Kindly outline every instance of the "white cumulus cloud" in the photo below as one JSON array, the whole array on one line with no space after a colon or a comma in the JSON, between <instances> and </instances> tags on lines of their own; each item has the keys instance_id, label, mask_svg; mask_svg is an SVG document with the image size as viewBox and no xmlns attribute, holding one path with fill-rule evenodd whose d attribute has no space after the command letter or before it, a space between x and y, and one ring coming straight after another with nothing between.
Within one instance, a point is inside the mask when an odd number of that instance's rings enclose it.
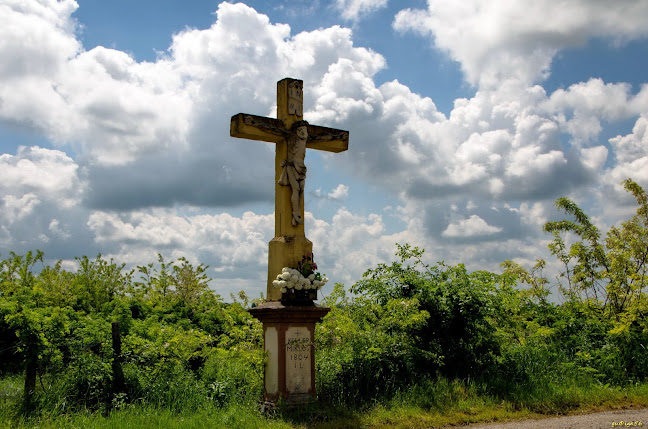
<instances>
[{"instance_id":1,"label":"white cumulus cloud","mask_svg":"<svg viewBox=\"0 0 648 429\"><path fill-rule=\"evenodd\" d=\"M340 11L342 18L349 20L357 20L362 16L379 9L386 7L388 0L335 0L335 7Z\"/></svg>"},{"instance_id":2,"label":"white cumulus cloud","mask_svg":"<svg viewBox=\"0 0 648 429\"><path fill-rule=\"evenodd\" d=\"M39 147L28 147L20 146L15 156L7 153L0 155L0 188L6 194L11 194L21 197L26 194L32 193L42 198L50 199L64 205L69 205L79 201L82 190L82 183L78 176L78 165L63 152Z\"/></svg>"},{"instance_id":3,"label":"white cumulus cloud","mask_svg":"<svg viewBox=\"0 0 648 429\"><path fill-rule=\"evenodd\" d=\"M609 37L619 43L648 34L645 20L648 15L648 3L642 0L631 0L619 2L580 0L570 0L557 3L551 0L539 0L531 2L467 0L459 2L451 2L443 0L428 0L428 9L403 9L396 15L393 25L395 29L402 31L413 31L432 38L436 47L448 53L451 58L459 62L469 82L482 87L494 87L508 79L520 80L526 83L532 83L547 76L553 56L561 49L584 44L591 37Z\"/></svg>"},{"instance_id":4,"label":"white cumulus cloud","mask_svg":"<svg viewBox=\"0 0 648 429\"><path fill-rule=\"evenodd\" d=\"M462 238L487 235L491 235L502 231L502 228L492 226L486 223L486 221L477 215L473 215L467 219L462 219L454 223L449 224L442 234L445 237L457 237Z\"/></svg>"},{"instance_id":5,"label":"white cumulus cloud","mask_svg":"<svg viewBox=\"0 0 648 429\"><path fill-rule=\"evenodd\" d=\"M335 200L342 200L346 199L348 195L349 187L345 185L341 184L339 184L334 190L328 193L328 198Z\"/></svg>"}]
</instances>

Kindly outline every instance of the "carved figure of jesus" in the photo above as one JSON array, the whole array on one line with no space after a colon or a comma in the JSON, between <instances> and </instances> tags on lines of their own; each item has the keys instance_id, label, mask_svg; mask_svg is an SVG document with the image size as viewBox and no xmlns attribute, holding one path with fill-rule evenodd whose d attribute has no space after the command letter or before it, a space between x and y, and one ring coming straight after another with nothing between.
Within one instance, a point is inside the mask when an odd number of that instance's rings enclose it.
<instances>
[{"instance_id":1,"label":"carved figure of jesus","mask_svg":"<svg viewBox=\"0 0 648 429\"><path fill-rule=\"evenodd\" d=\"M304 163L306 150L306 144L308 140L308 121L297 121L291 126L291 131L286 133L285 137L287 146L287 158L280 163L283 169L279 182L278 180L279 185L291 187L292 225L302 224L301 208L299 204L302 192L303 194L307 168Z\"/></svg>"},{"instance_id":2,"label":"carved figure of jesus","mask_svg":"<svg viewBox=\"0 0 648 429\"><path fill-rule=\"evenodd\" d=\"M307 167L304 164L307 145L316 142L324 142L342 139L348 140L348 132L344 131L310 126L308 122L304 120L294 122L290 129L286 130L274 121L252 115L243 114L243 124L254 126L264 131L283 137L287 147L287 158L281 161L282 172L278 184L291 187L291 199L292 225L304 224L301 214L300 197L304 190ZM308 126L319 131L313 135L309 134Z\"/></svg>"}]
</instances>

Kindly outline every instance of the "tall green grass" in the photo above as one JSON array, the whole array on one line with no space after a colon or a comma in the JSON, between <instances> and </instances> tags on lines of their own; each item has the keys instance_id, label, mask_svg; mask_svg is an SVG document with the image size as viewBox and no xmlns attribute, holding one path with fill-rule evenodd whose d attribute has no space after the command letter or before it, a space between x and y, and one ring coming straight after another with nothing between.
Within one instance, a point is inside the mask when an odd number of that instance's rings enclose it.
<instances>
[{"instance_id":1,"label":"tall green grass","mask_svg":"<svg viewBox=\"0 0 648 429\"><path fill-rule=\"evenodd\" d=\"M254 407L232 404L226 408L220 408L211 406L200 410L178 413L167 408L161 408L149 406L135 406L113 411L107 415L97 412L81 411L69 414L43 415L32 417L15 417L7 419L5 415L0 414L0 428L66 428L75 429L82 428L86 429L95 428L99 429L156 428L191 428L202 429L207 427L212 428L239 428L243 429L254 428L291 428L290 424L281 421L264 418Z\"/></svg>"},{"instance_id":2,"label":"tall green grass","mask_svg":"<svg viewBox=\"0 0 648 429\"><path fill-rule=\"evenodd\" d=\"M0 428L205 428L317 428L380 427L438 427L479 422L501 421L629 406L648 407L648 384L638 383L621 387L615 387L594 382L585 383L582 377L571 377L567 375L562 379L547 377L549 384L538 386L523 384L513 386L507 391L494 392L492 385L472 380L427 379L397 391L389 398L365 402L361 405L349 406L339 403L318 402L299 407L279 406L275 412L262 414L258 400L248 401L246 391L222 404L205 397L197 397L191 391L172 402L155 404L139 402L123 403L110 411L85 409L67 410L61 407L29 416L22 416L16 412L22 393L22 378L18 376L0 378Z\"/></svg>"}]
</instances>

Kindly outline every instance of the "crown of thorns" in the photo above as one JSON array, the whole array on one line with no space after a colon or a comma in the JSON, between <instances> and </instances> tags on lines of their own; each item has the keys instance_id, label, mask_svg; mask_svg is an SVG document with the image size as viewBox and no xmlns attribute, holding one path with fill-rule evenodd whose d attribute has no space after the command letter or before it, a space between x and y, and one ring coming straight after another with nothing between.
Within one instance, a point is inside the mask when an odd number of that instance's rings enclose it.
<instances>
[{"instance_id":1,"label":"crown of thorns","mask_svg":"<svg viewBox=\"0 0 648 429\"><path fill-rule=\"evenodd\" d=\"M308 126L309 124L308 122L304 120L300 120L292 124L291 129L293 131L302 126Z\"/></svg>"}]
</instances>

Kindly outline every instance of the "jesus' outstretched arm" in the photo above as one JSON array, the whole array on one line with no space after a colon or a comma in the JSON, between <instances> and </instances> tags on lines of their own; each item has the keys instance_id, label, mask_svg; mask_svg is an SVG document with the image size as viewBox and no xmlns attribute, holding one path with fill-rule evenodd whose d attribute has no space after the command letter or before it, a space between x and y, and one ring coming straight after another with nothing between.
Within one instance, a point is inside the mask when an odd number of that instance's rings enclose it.
<instances>
[{"instance_id":1,"label":"jesus' outstretched arm","mask_svg":"<svg viewBox=\"0 0 648 429\"><path fill-rule=\"evenodd\" d=\"M317 133L309 134L308 140L311 142L321 142L337 140L348 140L349 133L346 131L342 131L340 132L329 132Z\"/></svg>"},{"instance_id":2,"label":"jesus' outstretched arm","mask_svg":"<svg viewBox=\"0 0 648 429\"><path fill-rule=\"evenodd\" d=\"M274 121L267 118L250 115L243 115L243 121L246 125L250 125L260 129L267 132L280 136L285 137L290 133L290 131L276 125Z\"/></svg>"}]
</instances>

